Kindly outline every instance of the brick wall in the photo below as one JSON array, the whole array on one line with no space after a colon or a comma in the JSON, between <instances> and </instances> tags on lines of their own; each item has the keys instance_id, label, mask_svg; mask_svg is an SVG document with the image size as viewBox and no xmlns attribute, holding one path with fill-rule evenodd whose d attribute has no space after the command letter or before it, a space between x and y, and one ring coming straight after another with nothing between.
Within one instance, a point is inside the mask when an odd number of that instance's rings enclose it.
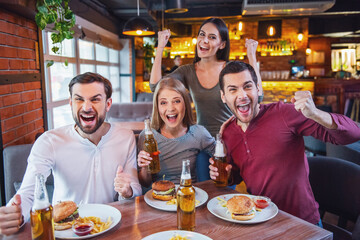
<instances>
[{"instance_id":1,"label":"brick wall","mask_svg":"<svg viewBox=\"0 0 360 240\"><path fill-rule=\"evenodd\" d=\"M0 111L2 135L3 143L4 147L11 145L15 145L34 142L36 134L44 131L44 125L42 105L41 81L27 81L24 77L30 73L39 73L37 55L38 47L38 36L37 27L34 21L2 9L0 9L0 79L6 75L13 74L25 80L21 82L0 85Z\"/></svg>"}]
</instances>

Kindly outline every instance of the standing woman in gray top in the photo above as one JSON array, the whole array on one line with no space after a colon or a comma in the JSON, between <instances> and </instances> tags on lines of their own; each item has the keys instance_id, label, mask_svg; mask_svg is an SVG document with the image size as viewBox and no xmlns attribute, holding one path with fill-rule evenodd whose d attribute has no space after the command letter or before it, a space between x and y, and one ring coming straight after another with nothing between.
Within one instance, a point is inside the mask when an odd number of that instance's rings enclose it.
<instances>
[{"instance_id":1,"label":"standing woman in gray top","mask_svg":"<svg viewBox=\"0 0 360 240\"><path fill-rule=\"evenodd\" d=\"M170 77L180 80L190 92L192 98L195 104L197 116L197 123L204 126L214 137L218 133L221 125L232 115L230 111L221 100L219 83L219 75L229 58L230 44L228 30L226 25L222 19L218 18L209 18L202 23L197 38L194 63L181 66L175 71L169 74ZM155 60L151 71L150 84L151 90L154 91L156 85L162 76L161 70L162 54L164 48L170 36L170 30L158 31L158 47L156 53ZM261 79L256 61L256 53L257 41L251 40L247 40L245 45L247 48L247 54L250 64L255 70L259 79L260 95L262 95Z\"/></svg>"},{"instance_id":2,"label":"standing woman in gray top","mask_svg":"<svg viewBox=\"0 0 360 240\"><path fill-rule=\"evenodd\" d=\"M190 97L185 87L180 81L170 78L164 78L157 86L154 94L152 119L151 123L154 136L158 144L160 162L161 170L157 175L153 176L147 172L147 167L152 159L149 153L143 151L143 144L145 136L144 130L139 134L138 148L140 151L138 155L139 179L142 186L149 187L153 180L160 178L164 175L166 179L179 184L182 167L182 160L186 159L190 159L190 165L192 180L196 183L196 160L197 154L201 151L205 151L212 156L215 146L215 140L206 129L202 126L194 124L192 114ZM209 168L203 169L208 172Z\"/></svg>"}]
</instances>

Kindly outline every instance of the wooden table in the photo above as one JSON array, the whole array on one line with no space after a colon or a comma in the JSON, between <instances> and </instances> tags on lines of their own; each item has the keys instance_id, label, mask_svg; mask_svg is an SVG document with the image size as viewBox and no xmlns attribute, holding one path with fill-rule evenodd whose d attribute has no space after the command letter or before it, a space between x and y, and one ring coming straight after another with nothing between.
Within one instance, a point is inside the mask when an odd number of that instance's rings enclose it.
<instances>
[{"instance_id":1,"label":"wooden table","mask_svg":"<svg viewBox=\"0 0 360 240\"><path fill-rule=\"evenodd\" d=\"M280 210L278 214L272 219L263 223L248 225L229 222L218 218L210 213L205 205L196 208L196 231L209 237L215 240L222 239L290 239L333 239L332 233L284 212ZM176 212L167 212L155 209L147 205L144 199L144 195L121 204L118 202L111 203L110 205L120 210L122 215L120 223L108 232L95 239L109 240L118 239L136 240L140 239L157 232L171 230L175 230L177 225L176 221ZM219 195L233 193L237 192L227 188L216 188L211 180L194 184L207 192L209 196L209 200ZM26 223L19 233L5 239L19 239L24 240L31 239L30 224Z\"/></svg>"}]
</instances>

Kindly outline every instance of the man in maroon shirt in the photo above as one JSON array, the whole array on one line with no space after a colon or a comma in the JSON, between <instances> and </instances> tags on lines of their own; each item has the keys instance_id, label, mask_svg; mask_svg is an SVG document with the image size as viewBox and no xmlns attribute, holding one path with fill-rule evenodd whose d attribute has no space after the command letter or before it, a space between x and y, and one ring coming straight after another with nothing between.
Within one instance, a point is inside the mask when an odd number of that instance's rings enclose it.
<instances>
[{"instance_id":1,"label":"man in maroon shirt","mask_svg":"<svg viewBox=\"0 0 360 240\"><path fill-rule=\"evenodd\" d=\"M270 197L275 204L282 210L315 224L319 222L320 218L318 210L318 204L314 198L308 178L309 169L304 146L303 136L312 136L323 141L331 142L337 144L347 144L360 140L360 128L350 119L342 115L324 112L316 108L309 91L296 92L291 105L280 102L263 105L257 102L259 91L256 74L251 66L245 63L235 61L227 64L220 74L220 84L222 100L231 110L235 116L226 126L223 132L223 139L227 148L229 164L227 168L229 175L229 185L237 184L244 180L250 194ZM218 175L217 168L210 165L210 176L213 180ZM214 164L211 158L209 163Z\"/></svg>"}]
</instances>

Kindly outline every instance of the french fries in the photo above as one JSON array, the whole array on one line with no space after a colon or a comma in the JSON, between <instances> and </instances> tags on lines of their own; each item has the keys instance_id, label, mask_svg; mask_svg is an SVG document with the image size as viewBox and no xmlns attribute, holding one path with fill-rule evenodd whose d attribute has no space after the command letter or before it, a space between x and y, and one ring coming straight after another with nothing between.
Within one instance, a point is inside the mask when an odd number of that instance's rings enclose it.
<instances>
[{"instance_id":1,"label":"french fries","mask_svg":"<svg viewBox=\"0 0 360 240\"><path fill-rule=\"evenodd\" d=\"M94 234L99 233L109 228L112 223L112 219L109 216L106 222L102 222L100 218L98 217L92 216L88 216L90 217L79 217L76 221L76 222L85 223L91 221L94 223L94 227L90 233L90 234Z\"/></svg>"},{"instance_id":2,"label":"french fries","mask_svg":"<svg viewBox=\"0 0 360 240\"><path fill-rule=\"evenodd\" d=\"M170 240L191 240L189 238L180 236L179 234L175 234Z\"/></svg>"},{"instance_id":3,"label":"french fries","mask_svg":"<svg viewBox=\"0 0 360 240\"><path fill-rule=\"evenodd\" d=\"M174 198L166 202L167 205L176 205L177 203L177 202L176 198Z\"/></svg>"},{"instance_id":4,"label":"french fries","mask_svg":"<svg viewBox=\"0 0 360 240\"><path fill-rule=\"evenodd\" d=\"M176 205L177 203L177 202L176 198L174 198L166 202L167 205ZM199 205L200 203L200 201L199 200L195 200L195 206Z\"/></svg>"},{"instance_id":5,"label":"french fries","mask_svg":"<svg viewBox=\"0 0 360 240\"><path fill-rule=\"evenodd\" d=\"M219 200L219 204L220 203L222 207L227 207L226 203L227 205L227 201L219 197L217 197L217 200Z\"/></svg>"}]
</instances>

